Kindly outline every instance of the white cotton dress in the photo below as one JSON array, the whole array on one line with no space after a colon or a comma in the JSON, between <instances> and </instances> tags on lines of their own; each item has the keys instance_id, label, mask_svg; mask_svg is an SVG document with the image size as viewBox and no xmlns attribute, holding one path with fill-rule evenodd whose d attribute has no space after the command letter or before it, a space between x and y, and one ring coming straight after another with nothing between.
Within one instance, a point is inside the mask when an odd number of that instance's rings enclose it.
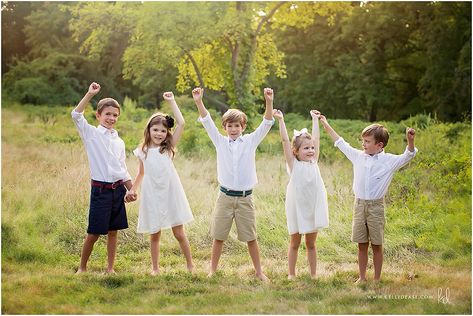
<instances>
[{"instance_id":1,"label":"white cotton dress","mask_svg":"<svg viewBox=\"0 0 473 316\"><path fill-rule=\"evenodd\" d=\"M294 159L293 164L293 168L287 188L285 205L288 230L291 235L296 233L305 234L319 231L329 226L327 194L324 183L321 176L320 171L316 162L307 162Z\"/></svg>"},{"instance_id":2,"label":"white cotton dress","mask_svg":"<svg viewBox=\"0 0 473 316\"><path fill-rule=\"evenodd\" d=\"M141 148L134 149L134 154L143 162L144 168L144 175L141 188L141 192L137 231L139 233L148 233L152 234L158 232L162 229L169 228L185 224L193 220L193 216L181 182L170 156L165 151L162 155L159 150L159 146L154 148L149 148L146 158Z\"/></svg>"}]
</instances>

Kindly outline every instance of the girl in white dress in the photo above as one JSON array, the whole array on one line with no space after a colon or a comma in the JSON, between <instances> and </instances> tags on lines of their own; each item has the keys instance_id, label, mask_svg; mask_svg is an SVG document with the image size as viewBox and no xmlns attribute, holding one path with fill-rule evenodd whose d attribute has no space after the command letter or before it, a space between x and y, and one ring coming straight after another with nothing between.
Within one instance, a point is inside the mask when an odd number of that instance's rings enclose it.
<instances>
[{"instance_id":1,"label":"girl in white dress","mask_svg":"<svg viewBox=\"0 0 473 316\"><path fill-rule=\"evenodd\" d=\"M132 187L125 197L125 201L131 201L137 197L136 191L142 181L142 185L137 229L138 233L149 233L152 265L152 275L159 275L159 242L162 229L171 228L175 237L178 241L187 263L187 269L192 273L193 265L189 243L185 233L183 225L193 220L193 216L182 185L172 161L175 151L175 147L181 137L185 122L183 117L176 103L172 92L165 92L163 96L170 106L176 119L176 126L172 134L171 129L174 125L174 120L166 114L156 113L151 116L144 130L144 140L133 152L139 159L140 164L138 173Z\"/></svg>"},{"instance_id":2,"label":"girl in white dress","mask_svg":"<svg viewBox=\"0 0 473 316\"><path fill-rule=\"evenodd\" d=\"M274 109L273 116L278 119L281 138L288 171L290 178L287 188L285 205L288 229L290 236L290 243L288 251L288 279L294 279L296 275L295 270L298 252L301 241L301 237L304 233L311 278L316 278L316 242L317 232L324 228L328 227L328 207L326 190L317 163L319 155L319 129L318 120L320 116L320 112L314 110L310 111L312 118L312 136L305 128L300 131L294 130L294 136L291 143L288 136L282 112Z\"/></svg>"}]
</instances>

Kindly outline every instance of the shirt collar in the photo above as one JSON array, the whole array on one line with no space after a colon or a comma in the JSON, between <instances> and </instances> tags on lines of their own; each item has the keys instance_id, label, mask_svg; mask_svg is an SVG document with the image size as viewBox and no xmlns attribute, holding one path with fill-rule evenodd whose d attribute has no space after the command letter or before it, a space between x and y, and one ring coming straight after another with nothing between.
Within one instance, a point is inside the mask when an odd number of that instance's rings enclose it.
<instances>
[{"instance_id":1,"label":"shirt collar","mask_svg":"<svg viewBox=\"0 0 473 316\"><path fill-rule=\"evenodd\" d=\"M103 125L98 125L97 130L104 135L108 135L107 134L113 137L118 137L118 132L114 129L108 129L102 126Z\"/></svg>"},{"instance_id":2,"label":"shirt collar","mask_svg":"<svg viewBox=\"0 0 473 316\"><path fill-rule=\"evenodd\" d=\"M372 155L371 155L364 153L364 154L366 158L371 157L374 159L378 159L382 156L385 155L384 148L383 150L376 154Z\"/></svg>"},{"instance_id":3,"label":"shirt collar","mask_svg":"<svg viewBox=\"0 0 473 316\"><path fill-rule=\"evenodd\" d=\"M229 136L227 136L229 144L230 143L232 143L237 141L239 142L243 142L243 139L241 134L236 140L232 140Z\"/></svg>"}]
</instances>

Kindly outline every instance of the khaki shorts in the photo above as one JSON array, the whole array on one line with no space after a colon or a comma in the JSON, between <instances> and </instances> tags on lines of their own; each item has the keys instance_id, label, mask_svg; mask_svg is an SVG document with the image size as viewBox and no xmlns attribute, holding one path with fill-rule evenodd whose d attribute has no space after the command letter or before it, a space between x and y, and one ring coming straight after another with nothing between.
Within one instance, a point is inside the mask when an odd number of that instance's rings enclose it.
<instances>
[{"instance_id":1,"label":"khaki shorts","mask_svg":"<svg viewBox=\"0 0 473 316\"><path fill-rule=\"evenodd\" d=\"M372 245L382 245L384 241L384 228L385 224L384 203L384 199L372 200L355 199L355 207L353 212L352 233L351 241L358 243L368 243L370 240Z\"/></svg>"},{"instance_id":2,"label":"khaki shorts","mask_svg":"<svg viewBox=\"0 0 473 316\"><path fill-rule=\"evenodd\" d=\"M216 203L215 209L212 217L211 230L211 234L214 239L223 241L227 239L234 219L235 221L237 230L238 240L245 242L251 241L256 239L256 226L255 209L253 201L253 194L245 197L239 197L227 196L224 192L219 192Z\"/></svg>"}]
</instances>

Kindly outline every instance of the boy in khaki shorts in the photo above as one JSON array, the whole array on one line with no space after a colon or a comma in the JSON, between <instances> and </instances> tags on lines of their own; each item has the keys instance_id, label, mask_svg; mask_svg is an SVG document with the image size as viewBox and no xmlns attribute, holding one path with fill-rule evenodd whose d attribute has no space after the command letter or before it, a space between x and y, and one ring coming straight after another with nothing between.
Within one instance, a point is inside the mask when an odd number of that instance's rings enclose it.
<instances>
[{"instance_id":1,"label":"boy in khaki shorts","mask_svg":"<svg viewBox=\"0 0 473 316\"><path fill-rule=\"evenodd\" d=\"M212 219L211 234L214 240L212 247L210 277L216 272L218 264L223 248L223 243L227 238L234 220L237 228L238 240L248 243L248 250L254 266L256 277L263 281L269 280L264 274L261 267L258 244L256 240L256 230L255 207L253 201L252 189L257 183L255 160L256 148L267 134L274 123L272 114L273 108L273 91L269 88L264 89L266 109L263 121L253 133L242 135L247 123L247 117L242 111L235 109L230 109L222 116L222 124L227 136L221 135L205 107L202 100L204 90L196 87L192 92L194 100L198 109L200 116L199 120L205 128L217 151L217 172L220 189Z\"/></svg>"},{"instance_id":2,"label":"boy in khaki shorts","mask_svg":"<svg viewBox=\"0 0 473 316\"><path fill-rule=\"evenodd\" d=\"M384 197L395 172L414 158L418 150L414 147L415 130L411 128L406 128L407 147L404 153L400 155L395 155L384 152L384 147L388 144L389 134L386 128L378 124L369 125L362 131L362 151L352 147L339 136L329 124L322 114L320 121L326 131L335 143L335 146L339 148L352 163L354 171L353 190L355 194L355 208L353 213L352 234L352 241L358 243L358 254L359 278L356 283L365 282L368 259L368 250L370 241L373 252L373 261L375 273L374 280L380 281L383 259L383 250L385 218L384 207Z\"/></svg>"}]
</instances>

